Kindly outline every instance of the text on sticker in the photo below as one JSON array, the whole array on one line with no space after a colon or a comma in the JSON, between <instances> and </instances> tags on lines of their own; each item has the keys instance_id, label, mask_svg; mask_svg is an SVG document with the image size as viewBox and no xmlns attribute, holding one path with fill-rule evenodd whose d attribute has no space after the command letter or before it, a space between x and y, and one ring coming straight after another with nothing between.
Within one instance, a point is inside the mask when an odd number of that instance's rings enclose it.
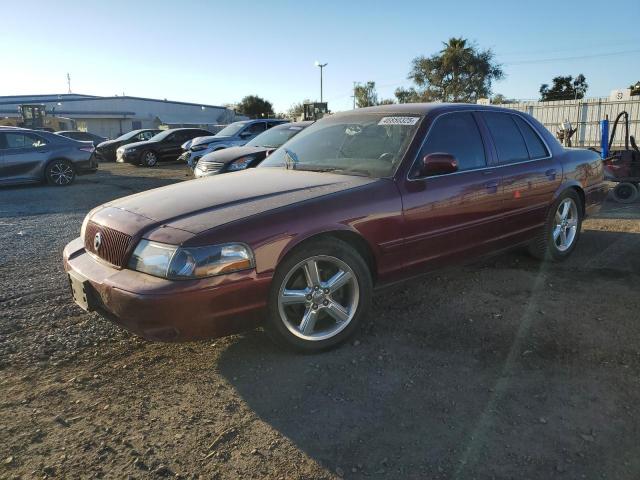
<instances>
[{"instance_id":1,"label":"text on sticker","mask_svg":"<svg viewBox=\"0 0 640 480\"><path fill-rule=\"evenodd\" d=\"M378 125L414 125L419 121L419 117L410 116L406 117L400 116L392 116L388 117L384 117L379 121Z\"/></svg>"}]
</instances>

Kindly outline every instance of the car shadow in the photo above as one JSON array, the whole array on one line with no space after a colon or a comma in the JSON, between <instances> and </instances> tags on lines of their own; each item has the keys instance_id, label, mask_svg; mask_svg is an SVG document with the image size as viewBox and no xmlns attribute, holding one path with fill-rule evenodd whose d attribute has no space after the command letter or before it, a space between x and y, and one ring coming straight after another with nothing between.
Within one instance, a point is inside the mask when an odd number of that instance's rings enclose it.
<instances>
[{"instance_id":1,"label":"car shadow","mask_svg":"<svg viewBox=\"0 0 640 480\"><path fill-rule=\"evenodd\" d=\"M220 356L218 369L257 415L328 470L350 478L551 478L568 472L570 478L630 478L626 460L637 453L633 432L640 426L625 413L628 397L639 399L640 392L633 372L639 371L634 344L640 339L633 312L640 308L640 299L632 296L640 269L630 273L608 254L598 263L588 264L605 245L626 246L638 256L640 234L594 231L584 231L580 246L571 259L561 264L540 263L517 251L486 258L469 265L446 269L376 294L372 311L353 342L327 353L308 356L283 352L272 345L261 330L242 335ZM632 298L630 302L611 308L611 295ZM620 333L613 340L608 333L613 327Z\"/></svg>"}]
</instances>

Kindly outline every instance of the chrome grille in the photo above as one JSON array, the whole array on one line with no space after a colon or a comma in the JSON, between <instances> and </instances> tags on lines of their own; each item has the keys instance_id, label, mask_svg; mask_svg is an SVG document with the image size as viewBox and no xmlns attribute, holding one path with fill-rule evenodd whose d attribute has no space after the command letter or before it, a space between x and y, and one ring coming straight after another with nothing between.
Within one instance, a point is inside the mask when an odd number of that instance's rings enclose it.
<instances>
[{"instance_id":1,"label":"chrome grille","mask_svg":"<svg viewBox=\"0 0 640 480\"><path fill-rule=\"evenodd\" d=\"M125 256L131 240L130 236L111 228L100 225L90 221L87 225L85 232L84 244L87 251L90 252L109 263L115 266L124 267ZM99 232L101 240L98 250L95 247L95 238Z\"/></svg>"}]
</instances>

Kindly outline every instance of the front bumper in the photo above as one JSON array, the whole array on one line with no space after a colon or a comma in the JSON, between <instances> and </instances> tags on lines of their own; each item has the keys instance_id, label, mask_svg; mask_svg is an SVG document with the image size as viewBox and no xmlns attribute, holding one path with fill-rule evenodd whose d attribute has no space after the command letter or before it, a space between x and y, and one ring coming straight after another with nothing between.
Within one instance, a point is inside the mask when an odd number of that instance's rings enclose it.
<instances>
[{"instance_id":1,"label":"front bumper","mask_svg":"<svg viewBox=\"0 0 640 480\"><path fill-rule=\"evenodd\" d=\"M129 152L125 150L124 152L120 151L116 152L116 163L130 163L135 164L139 163L139 152L135 151L133 152Z\"/></svg>"},{"instance_id":2,"label":"front bumper","mask_svg":"<svg viewBox=\"0 0 640 480\"><path fill-rule=\"evenodd\" d=\"M259 275L253 270L197 280L173 281L155 277L128 269L117 269L99 261L86 252L81 238L77 238L65 247L63 255L64 268L76 288L80 285L86 296L86 303L75 301L88 311L95 311L132 332L150 340L167 341L187 341L218 337L254 328L262 322L267 312L267 299L272 275Z\"/></svg>"}]
</instances>

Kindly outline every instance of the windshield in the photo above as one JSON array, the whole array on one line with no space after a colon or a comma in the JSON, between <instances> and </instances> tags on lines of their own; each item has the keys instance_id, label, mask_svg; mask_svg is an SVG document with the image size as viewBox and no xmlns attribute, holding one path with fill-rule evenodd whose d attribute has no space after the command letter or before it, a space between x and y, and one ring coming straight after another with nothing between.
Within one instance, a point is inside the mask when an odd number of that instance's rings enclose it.
<instances>
[{"instance_id":1,"label":"windshield","mask_svg":"<svg viewBox=\"0 0 640 480\"><path fill-rule=\"evenodd\" d=\"M355 113L322 119L290 140L285 147L277 150L258 167L282 167L301 170L332 171L340 173L381 177L391 176L402 159L413 138L421 117L413 115L369 113Z\"/></svg>"},{"instance_id":2,"label":"windshield","mask_svg":"<svg viewBox=\"0 0 640 480\"><path fill-rule=\"evenodd\" d=\"M301 132L305 128L301 126L292 125L283 127L278 126L266 131L263 133L257 136L246 144L246 146L255 147L272 147L276 148L282 145L295 135Z\"/></svg>"},{"instance_id":3,"label":"windshield","mask_svg":"<svg viewBox=\"0 0 640 480\"><path fill-rule=\"evenodd\" d=\"M169 130L165 130L157 134L150 138L150 140L154 141L158 141L162 140L170 135L174 130L170 129Z\"/></svg>"},{"instance_id":4,"label":"windshield","mask_svg":"<svg viewBox=\"0 0 640 480\"><path fill-rule=\"evenodd\" d=\"M215 135L217 136L232 136L237 134L246 124L246 122L236 122L227 126L221 130Z\"/></svg>"},{"instance_id":5,"label":"windshield","mask_svg":"<svg viewBox=\"0 0 640 480\"><path fill-rule=\"evenodd\" d=\"M116 140L127 140L139 133L138 129L124 134L116 138Z\"/></svg>"}]
</instances>

